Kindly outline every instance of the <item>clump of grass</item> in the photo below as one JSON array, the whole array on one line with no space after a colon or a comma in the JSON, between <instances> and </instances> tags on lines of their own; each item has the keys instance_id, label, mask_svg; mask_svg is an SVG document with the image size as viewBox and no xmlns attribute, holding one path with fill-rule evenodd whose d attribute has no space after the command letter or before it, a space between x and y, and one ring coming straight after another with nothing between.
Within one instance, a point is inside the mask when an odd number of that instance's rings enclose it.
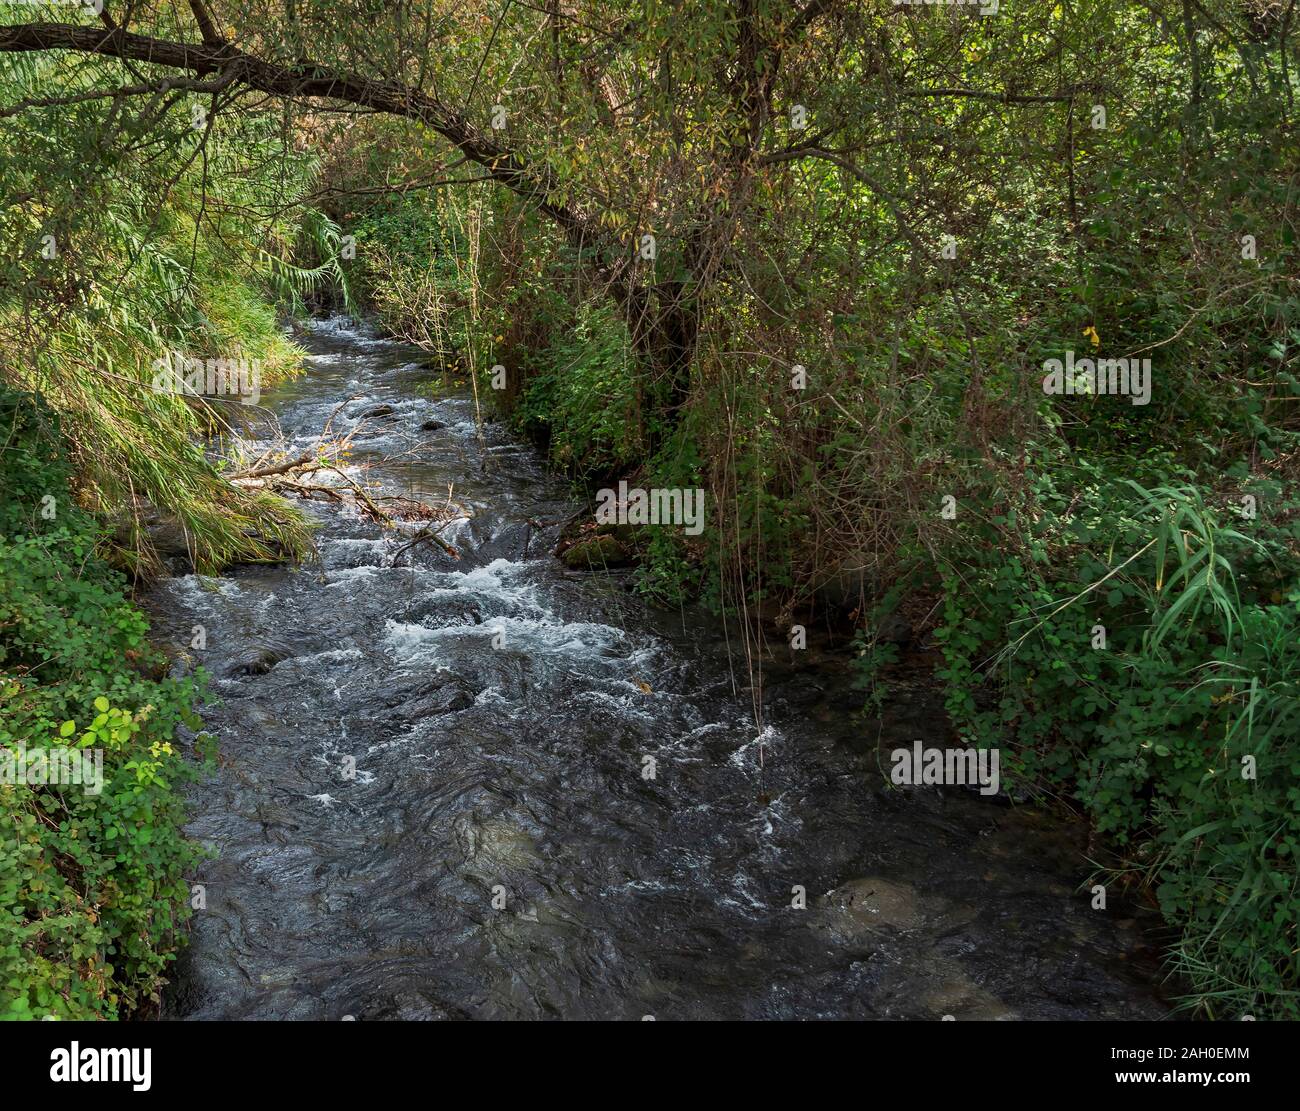
<instances>
[{"instance_id":1,"label":"clump of grass","mask_svg":"<svg viewBox=\"0 0 1300 1111\"><path fill-rule=\"evenodd\" d=\"M302 353L281 330L276 305L302 309L306 292L342 277L337 261L338 229L317 213L304 220L291 200L309 186L317 170L314 158L287 150L272 120L256 116L216 122L210 134L151 120L153 138L170 146L170 158L110 151L99 139L103 105L26 113L10 123L24 158L0 155L0 176L13 203L0 203L0 327L9 341L0 351L0 378L19 392L39 396L57 418L74 470L74 487L79 504L114 520L118 528L109 540L116 563L141 576L162 568L150 525L160 517L182 529L194 568L209 573L233 563L303 557L312 548L308 524L296 507L267 493L237 490L222 476L199 442L205 433L224 427L241 407L230 399L197 399L153 390L156 361L181 353L189 357L256 360L263 390L299 372ZM16 65L0 82L6 100L30 96L49 76L43 64ZM294 263L294 246L305 235L319 260L310 267ZM120 123L128 132L137 124L125 117Z\"/></svg>"}]
</instances>

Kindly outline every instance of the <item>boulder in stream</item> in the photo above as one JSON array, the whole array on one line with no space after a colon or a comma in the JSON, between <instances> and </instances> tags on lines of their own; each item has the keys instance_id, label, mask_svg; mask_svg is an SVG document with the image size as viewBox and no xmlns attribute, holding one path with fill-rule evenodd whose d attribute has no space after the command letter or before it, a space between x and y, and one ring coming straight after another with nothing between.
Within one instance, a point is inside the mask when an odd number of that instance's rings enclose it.
<instances>
[{"instance_id":1,"label":"boulder in stream","mask_svg":"<svg viewBox=\"0 0 1300 1111\"><path fill-rule=\"evenodd\" d=\"M567 567L577 570L598 570L606 568L623 566L628 563L628 555L622 544L612 536L604 535L578 541L564 551L561 558Z\"/></svg>"}]
</instances>

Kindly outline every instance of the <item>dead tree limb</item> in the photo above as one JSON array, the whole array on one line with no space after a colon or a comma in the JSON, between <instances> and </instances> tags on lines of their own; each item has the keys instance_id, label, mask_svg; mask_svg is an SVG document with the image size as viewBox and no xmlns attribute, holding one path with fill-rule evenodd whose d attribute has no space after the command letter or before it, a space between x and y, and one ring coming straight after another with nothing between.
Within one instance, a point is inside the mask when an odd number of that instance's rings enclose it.
<instances>
[{"instance_id":1,"label":"dead tree limb","mask_svg":"<svg viewBox=\"0 0 1300 1111\"><path fill-rule=\"evenodd\" d=\"M296 458L284 461L280 463L227 474L223 476L232 481L261 478L273 475L281 474L316 461L317 455L308 453Z\"/></svg>"}]
</instances>

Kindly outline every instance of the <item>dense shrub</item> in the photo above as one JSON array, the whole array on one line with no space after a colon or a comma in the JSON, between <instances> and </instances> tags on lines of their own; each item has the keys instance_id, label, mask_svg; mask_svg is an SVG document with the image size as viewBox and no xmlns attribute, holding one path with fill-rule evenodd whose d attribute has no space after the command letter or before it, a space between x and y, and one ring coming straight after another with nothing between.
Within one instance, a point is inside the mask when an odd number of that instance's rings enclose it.
<instances>
[{"instance_id":1,"label":"dense shrub","mask_svg":"<svg viewBox=\"0 0 1300 1111\"><path fill-rule=\"evenodd\" d=\"M1188 976L1196 1002L1214 1017L1260 1014L1300 1017L1300 961L1296 933L1300 906L1300 497L1277 483L1245 483L1213 496L1185 481L1148 489L1114 477L1106 467L1057 461L1037 469L1030 490L992 515L960 514L961 557L944 565L944 614L935 636L942 645L948 710L968 742L1002 749L1005 778L1032 792L1075 797L1117 852L1110 882L1149 884L1167 920L1181 931L1174 964Z\"/></svg>"},{"instance_id":2,"label":"dense shrub","mask_svg":"<svg viewBox=\"0 0 1300 1111\"><path fill-rule=\"evenodd\" d=\"M554 329L551 342L534 360L537 369L525 380L522 398L512 415L518 423L547 441L553 463L572 474L593 477L619 473L639 463L644 448L636 358L630 350L626 327L608 306L585 303L577 308L571 327Z\"/></svg>"},{"instance_id":3,"label":"dense shrub","mask_svg":"<svg viewBox=\"0 0 1300 1111\"><path fill-rule=\"evenodd\" d=\"M81 786L22 781L0 785L0 1018L114 1018L155 998L189 909L186 875L197 853L181 836L182 804L177 788L187 769L178 751L178 728L201 726L192 710L204 680L162 678L163 662L146 641L147 622L123 594L123 581L97 555L98 530L71 498L69 468L58 447L51 418L30 396L0 392L0 758L25 750L27 761L60 748L103 752L103 791L93 794Z\"/></svg>"},{"instance_id":4,"label":"dense shrub","mask_svg":"<svg viewBox=\"0 0 1300 1111\"><path fill-rule=\"evenodd\" d=\"M382 197L346 223L356 242L356 280L360 296L390 335L424 346L450 367L457 364L465 344L465 314L472 298L471 260L459 208L426 193Z\"/></svg>"}]
</instances>

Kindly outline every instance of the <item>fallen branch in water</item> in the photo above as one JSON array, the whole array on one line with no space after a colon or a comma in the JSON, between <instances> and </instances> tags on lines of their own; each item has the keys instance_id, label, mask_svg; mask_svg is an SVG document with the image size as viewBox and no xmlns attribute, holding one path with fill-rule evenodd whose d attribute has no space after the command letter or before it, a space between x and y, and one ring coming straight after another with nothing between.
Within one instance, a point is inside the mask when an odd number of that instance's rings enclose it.
<instances>
[{"instance_id":1,"label":"fallen branch in water","mask_svg":"<svg viewBox=\"0 0 1300 1111\"><path fill-rule=\"evenodd\" d=\"M351 486L359 500L363 502L370 514L372 519L380 523L392 523L394 517L380 508L362 486L336 466L330 463L322 462L321 466L325 469L331 470Z\"/></svg>"},{"instance_id":2,"label":"fallen branch in water","mask_svg":"<svg viewBox=\"0 0 1300 1111\"><path fill-rule=\"evenodd\" d=\"M288 485L291 490L304 498L312 493L322 493L340 503L344 501L343 491L336 487L302 483L294 483Z\"/></svg>"},{"instance_id":3,"label":"fallen branch in water","mask_svg":"<svg viewBox=\"0 0 1300 1111\"><path fill-rule=\"evenodd\" d=\"M430 528L426 527L420 530L405 544L394 553L391 566L395 566L402 555L412 548L426 541L432 542L458 561L460 557L456 549L441 538ZM439 528L444 528L449 522L444 522Z\"/></svg>"},{"instance_id":4,"label":"fallen branch in water","mask_svg":"<svg viewBox=\"0 0 1300 1111\"><path fill-rule=\"evenodd\" d=\"M264 463L273 450L269 450L250 467L223 475L227 480L240 485L245 485L255 480L298 471L303 474L319 469L342 457L351 449L353 438L364 428L366 417L361 417L353 430L340 438L329 440L333 423L337 415L345 406L359 399L355 395L339 403L331 413L318 439L318 447L311 451L270 464Z\"/></svg>"},{"instance_id":5,"label":"fallen branch in water","mask_svg":"<svg viewBox=\"0 0 1300 1111\"><path fill-rule=\"evenodd\" d=\"M227 474L224 477L231 481L236 481L261 478L284 473L311 463L318 458L314 453L308 453L294 459L275 464Z\"/></svg>"},{"instance_id":6,"label":"fallen branch in water","mask_svg":"<svg viewBox=\"0 0 1300 1111\"><path fill-rule=\"evenodd\" d=\"M334 419L351 398L341 403L330 415L315 450L268 464L269 451L252 466L224 476L233 484L245 489L263 489L284 495L292 494L304 499L322 495L340 504L352 504L364 518L389 527L405 521L439 522L436 529L441 530L454 519L468 514L452 500L453 490L449 484L446 502L438 507L402 495L373 493L342 469L342 463L354 437L364 424L364 417L351 432L335 441L328 438ZM413 534L395 553L392 565L405 553L421 543L430 542L458 561L461 557L457 550L439 536L431 523ZM325 485L304 481L307 476L325 470L333 472L346 486Z\"/></svg>"}]
</instances>

